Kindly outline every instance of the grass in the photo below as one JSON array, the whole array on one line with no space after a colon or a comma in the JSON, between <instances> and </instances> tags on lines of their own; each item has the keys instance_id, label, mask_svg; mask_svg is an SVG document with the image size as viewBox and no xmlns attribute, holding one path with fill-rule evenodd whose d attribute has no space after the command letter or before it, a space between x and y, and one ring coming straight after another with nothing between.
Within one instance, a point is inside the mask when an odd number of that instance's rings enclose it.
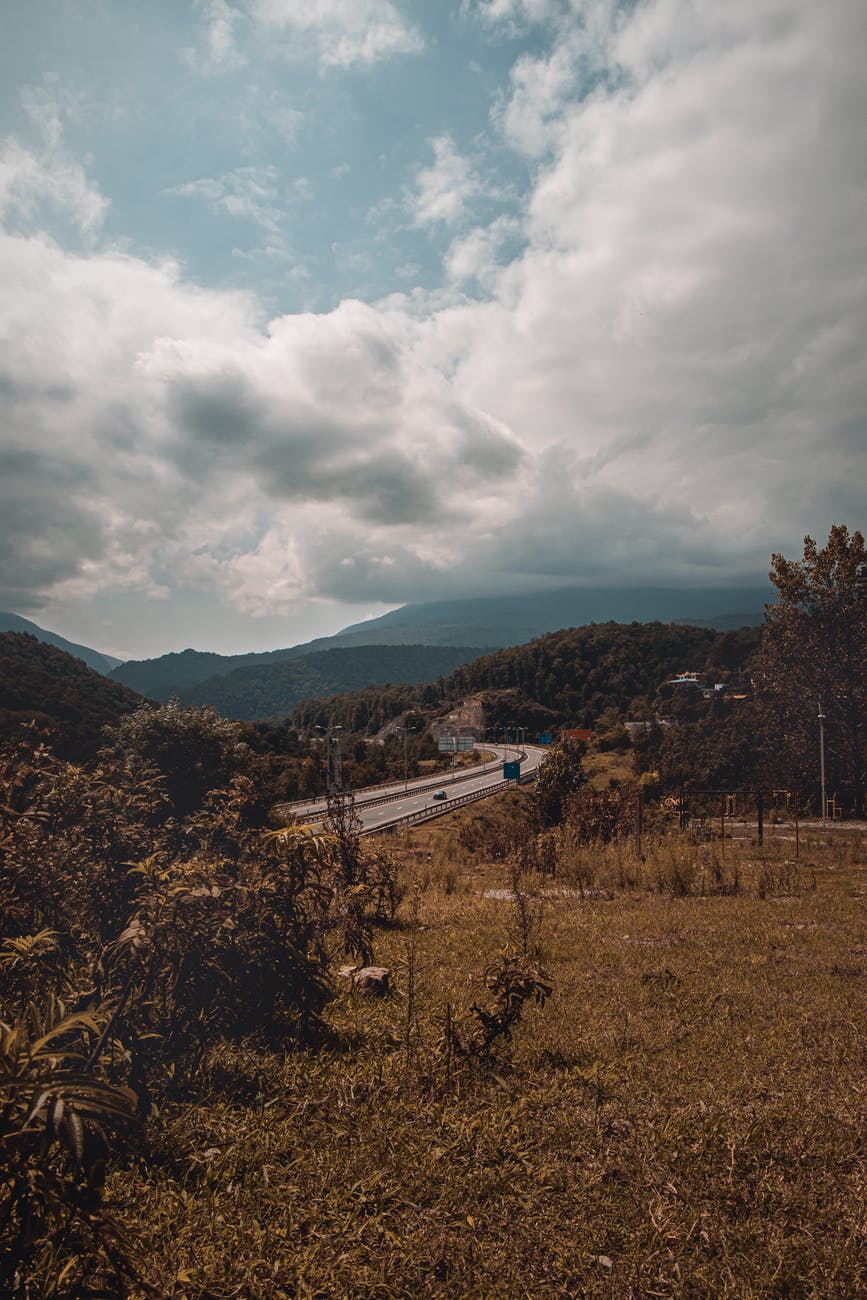
<instances>
[{"instance_id":1,"label":"grass","mask_svg":"<svg viewBox=\"0 0 867 1300\"><path fill-rule=\"evenodd\" d=\"M489 1060L457 1063L440 1048L447 1022L470 1025L472 1003L485 1000L484 971L504 947L522 947L507 868L456 850L460 820L477 814L471 807L393 841L404 864L405 895L396 925L378 934L377 959L393 970L398 994L387 1001L359 998L345 981L330 1013L336 1039L327 1050L282 1055L248 1046L218 1049L209 1062L200 1093L150 1121L150 1160L110 1176L110 1198L166 1297L632 1297L850 1297L867 1292L867 1085L864 988L867 975L867 870L861 836L812 837L794 868L786 842L729 845L721 864L718 846L660 839L640 864L629 847L564 852L556 876L523 879L530 904L529 952L552 977L555 992L545 1007L528 1009L511 1042Z\"/></svg>"}]
</instances>

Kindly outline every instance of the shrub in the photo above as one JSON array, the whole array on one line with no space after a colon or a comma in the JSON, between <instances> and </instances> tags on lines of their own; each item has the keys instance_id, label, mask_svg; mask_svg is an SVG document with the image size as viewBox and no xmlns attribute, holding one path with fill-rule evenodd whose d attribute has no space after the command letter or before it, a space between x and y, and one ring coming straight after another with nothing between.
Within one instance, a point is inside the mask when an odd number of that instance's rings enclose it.
<instances>
[{"instance_id":1,"label":"shrub","mask_svg":"<svg viewBox=\"0 0 867 1300\"><path fill-rule=\"evenodd\" d=\"M211 705L202 708L182 707L175 699L167 704L143 707L124 717L117 726L107 732L110 747L138 773L156 770L163 776L166 792L179 820L202 807L210 790L228 785L234 776L244 774L250 767L252 755L243 738L243 728L236 722L221 718Z\"/></svg>"}]
</instances>

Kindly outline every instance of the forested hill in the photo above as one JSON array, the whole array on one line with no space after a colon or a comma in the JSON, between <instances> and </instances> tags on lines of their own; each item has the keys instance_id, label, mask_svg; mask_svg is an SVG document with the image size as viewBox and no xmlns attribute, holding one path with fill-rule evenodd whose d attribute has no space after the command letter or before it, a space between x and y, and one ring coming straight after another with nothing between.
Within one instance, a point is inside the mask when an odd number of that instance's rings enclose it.
<instances>
[{"instance_id":1,"label":"forested hill","mask_svg":"<svg viewBox=\"0 0 867 1300\"><path fill-rule=\"evenodd\" d=\"M93 756L104 743L102 727L117 723L123 715L134 710L144 702L141 696L89 667L81 660L28 634L8 632L0 635L0 735L4 740L19 732L22 724L34 720L52 731L51 745L60 756L77 761Z\"/></svg>"},{"instance_id":2,"label":"forested hill","mask_svg":"<svg viewBox=\"0 0 867 1300\"><path fill-rule=\"evenodd\" d=\"M213 704L223 716L244 720L289 716L300 702L314 697L329 696L387 684L422 683L438 680L480 653L477 647L376 645L330 650L310 655L305 658L244 666L180 690L181 703L195 705Z\"/></svg>"},{"instance_id":3,"label":"forested hill","mask_svg":"<svg viewBox=\"0 0 867 1300\"><path fill-rule=\"evenodd\" d=\"M759 627L720 632L713 629L658 623L619 624L610 622L549 633L526 644L485 655L457 668L434 686L370 689L331 697L306 699L295 711L292 722L300 728L328 724L373 732L408 709L437 713L469 696L481 696L489 724L499 725L513 720L536 731L561 723L594 727L604 712L640 717L652 714L659 685L680 671L708 671L718 680L735 680L759 645Z\"/></svg>"},{"instance_id":4,"label":"forested hill","mask_svg":"<svg viewBox=\"0 0 867 1300\"><path fill-rule=\"evenodd\" d=\"M90 667L103 674L108 674L115 667L120 665L121 661L87 646L72 642L61 636L45 629L27 619L8 611L0 611L0 632L12 632L34 636L38 641L54 646L83 661Z\"/></svg>"},{"instance_id":5,"label":"forested hill","mask_svg":"<svg viewBox=\"0 0 867 1300\"><path fill-rule=\"evenodd\" d=\"M602 623L551 633L521 646L495 652L457 669L444 683L445 694L458 698L484 691L517 689L524 697L580 725L592 726L603 710L634 711L649 706L661 682L681 671L709 671L725 681L738 673L758 647L760 635L758 627L725 632L666 623L632 624Z\"/></svg>"}]
</instances>

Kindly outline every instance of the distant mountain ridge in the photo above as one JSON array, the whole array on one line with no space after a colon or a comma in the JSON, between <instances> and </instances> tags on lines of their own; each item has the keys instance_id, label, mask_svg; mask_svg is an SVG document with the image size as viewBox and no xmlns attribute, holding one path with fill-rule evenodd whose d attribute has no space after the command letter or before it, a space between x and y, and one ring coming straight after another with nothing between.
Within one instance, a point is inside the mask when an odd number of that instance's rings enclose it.
<instances>
[{"instance_id":1,"label":"distant mountain ridge","mask_svg":"<svg viewBox=\"0 0 867 1300\"><path fill-rule=\"evenodd\" d=\"M71 642L59 635L42 628L29 620L11 612L0 611L0 633L9 632L31 635L44 644L51 645L83 661L91 668L105 675L122 663L120 659L104 654L86 646Z\"/></svg>"},{"instance_id":2,"label":"distant mountain ridge","mask_svg":"<svg viewBox=\"0 0 867 1300\"><path fill-rule=\"evenodd\" d=\"M734 626L757 626L764 620L764 607L774 596L770 587L731 586L690 588L646 587L622 588L568 588L517 596L499 596L410 604L367 622L350 626L329 640L329 644L346 644L363 635L368 644L385 643L396 644L408 639L429 644L486 644L502 648L518 645L550 632L597 623L674 623L727 630Z\"/></svg>"},{"instance_id":3,"label":"distant mountain ridge","mask_svg":"<svg viewBox=\"0 0 867 1300\"><path fill-rule=\"evenodd\" d=\"M248 709L237 679L228 687L217 687L216 681L243 669L257 670L288 661L304 660L336 649L358 651L369 665L369 647L451 647L464 653L462 664L491 650L520 645L549 632L601 622L666 622L723 629L761 624L771 588L737 586L716 588L566 588L550 592L411 604L374 619L352 625L333 635L273 651L228 655L190 649L152 659L127 661L111 672L110 677L151 698L164 701L175 695L192 703L202 700L202 687L227 707ZM253 675L245 679L251 692L274 703L275 715L292 710L281 705L295 695L286 671L282 673L283 688L265 686L262 679ZM381 675L360 684L346 661L340 682L355 684L337 685L327 672L312 694L322 695L385 682ZM416 674L391 679L403 682L424 680ZM429 677L441 676L446 669L430 672Z\"/></svg>"},{"instance_id":4,"label":"distant mountain ridge","mask_svg":"<svg viewBox=\"0 0 867 1300\"><path fill-rule=\"evenodd\" d=\"M373 686L423 684L446 676L484 652L477 647L409 645L403 646L378 645L334 648L295 659L285 658L275 662L247 664L180 690L181 703L198 706L213 704L222 715L244 721L289 716L301 701L354 691Z\"/></svg>"}]
</instances>

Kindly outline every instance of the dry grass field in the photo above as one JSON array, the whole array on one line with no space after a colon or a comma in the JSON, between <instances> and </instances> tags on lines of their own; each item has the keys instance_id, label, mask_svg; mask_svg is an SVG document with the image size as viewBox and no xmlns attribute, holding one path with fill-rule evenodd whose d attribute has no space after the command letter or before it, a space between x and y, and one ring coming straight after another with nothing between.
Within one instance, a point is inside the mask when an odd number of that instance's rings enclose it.
<instances>
[{"instance_id":1,"label":"dry grass field","mask_svg":"<svg viewBox=\"0 0 867 1300\"><path fill-rule=\"evenodd\" d=\"M149 1160L110 1176L109 1198L159 1294L175 1298L308 1297L855 1297L867 1293L867 1028L867 858L858 832L809 833L795 865L788 841L720 846L676 837L648 842L643 863L630 845L598 849L560 844L556 875L523 876L460 847L460 830L478 811L469 809L395 839L405 890L395 925L377 932L377 960L392 970L396 992L384 1000L359 996L346 978L328 1013L334 1036L316 1049L284 1055L252 1047L222 1047L211 1054L203 1085L151 1121ZM528 999L510 1038L462 1055L482 1022L472 1006L494 1007L485 976L506 951L520 968L549 976L552 992L543 1005Z\"/></svg>"}]
</instances>

